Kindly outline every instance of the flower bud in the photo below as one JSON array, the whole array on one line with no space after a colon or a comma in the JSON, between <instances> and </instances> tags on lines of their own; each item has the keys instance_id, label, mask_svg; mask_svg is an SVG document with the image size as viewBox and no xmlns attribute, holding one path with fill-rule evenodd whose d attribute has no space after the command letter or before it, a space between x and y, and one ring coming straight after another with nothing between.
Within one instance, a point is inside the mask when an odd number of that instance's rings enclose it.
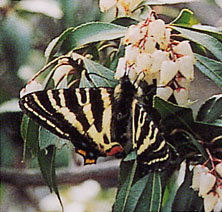
<instances>
[{"instance_id":1,"label":"flower bud","mask_svg":"<svg viewBox=\"0 0 222 212\"><path fill-rule=\"evenodd\" d=\"M216 165L216 171L219 175L221 178L222 176L222 162Z\"/></svg>"},{"instance_id":2,"label":"flower bud","mask_svg":"<svg viewBox=\"0 0 222 212\"><path fill-rule=\"evenodd\" d=\"M200 182L200 177L202 173L206 173L210 170L207 167L199 164L200 165L196 165L193 170L192 186L191 186L195 191L199 190Z\"/></svg>"},{"instance_id":3,"label":"flower bud","mask_svg":"<svg viewBox=\"0 0 222 212\"><path fill-rule=\"evenodd\" d=\"M211 212L215 206L218 200L218 196L217 193L213 192L210 192L204 199L204 208L205 212Z\"/></svg>"},{"instance_id":4,"label":"flower bud","mask_svg":"<svg viewBox=\"0 0 222 212\"><path fill-rule=\"evenodd\" d=\"M164 100L168 100L171 95L172 95L173 91L173 89L171 87L167 86L165 87L161 87L157 88L157 96L158 96L164 99Z\"/></svg>"},{"instance_id":5,"label":"flower bud","mask_svg":"<svg viewBox=\"0 0 222 212\"><path fill-rule=\"evenodd\" d=\"M194 79L194 73L193 58L190 56L184 56L179 58L178 58L176 62L177 62L180 73L188 80L191 81Z\"/></svg>"},{"instance_id":6,"label":"flower bud","mask_svg":"<svg viewBox=\"0 0 222 212\"><path fill-rule=\"evenodd\" d=\"M205 197L210 190L212 189L215 184L216 180L216 177L210 173L209 172L207 173L202 173L200 177L199 195L200 196Z\"/></svg>"},{"instance_id":7,"label":"flower bud","mask_svg":"<svg viewBox=\"0 0 222 212\"><path fill-rule=\"evenodd\" d=\"M161 65L160 78L160 84L164 86L170 82L175 76L177 74L178 68L177 64L175 62L171 61L163 61Z\"/></svg>"}]
</instances>

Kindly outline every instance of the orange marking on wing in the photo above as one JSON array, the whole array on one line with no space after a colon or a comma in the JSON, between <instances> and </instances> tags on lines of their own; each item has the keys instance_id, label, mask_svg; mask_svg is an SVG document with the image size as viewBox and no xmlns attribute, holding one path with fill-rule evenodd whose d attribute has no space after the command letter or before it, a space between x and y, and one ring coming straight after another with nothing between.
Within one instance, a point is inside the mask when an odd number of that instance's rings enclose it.
<instances>
[{"instance_id":1,"label":"orange marking on wing","mask_svg":"<svg viewBox=\"0 0 222 212\"><path fill-rule=\"evenodd\" d=\"M110 151L105 154L108 156L112 156L117 154L118 153L122 153L124 151L122 146L114 146Z\"/></svg>"}]
</instances>

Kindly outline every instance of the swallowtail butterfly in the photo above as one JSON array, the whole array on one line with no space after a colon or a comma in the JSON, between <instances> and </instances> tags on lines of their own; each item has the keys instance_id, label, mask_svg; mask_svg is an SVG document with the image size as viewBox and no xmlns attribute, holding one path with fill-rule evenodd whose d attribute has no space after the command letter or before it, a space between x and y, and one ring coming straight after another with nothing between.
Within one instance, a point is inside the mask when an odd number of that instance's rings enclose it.
<instances>
[{"instance_id":1,"label":"swallowtail butterfly","mask_svg":"<svg viewBox=\"0 0 222 212\"><path fill-rule=\"evenodd\" d=\"M162 165L169 159L169 150L165 140L159 130L155 125L148 113L140 103L136 97L137 93L137 87L131 82L126 74L120 79L120 83L114 88L92 88L60 89L39 91L28 94L21 98L19 102L21 109L31 118L56 135L69 140L73 143L78 153L84 157L85 164L91 164L96 163L97 158L101 156L117 155L121 155L130 150L136 149L138 162L145 165L151 169L161 169Z\"/></svg>"}]
</instances>

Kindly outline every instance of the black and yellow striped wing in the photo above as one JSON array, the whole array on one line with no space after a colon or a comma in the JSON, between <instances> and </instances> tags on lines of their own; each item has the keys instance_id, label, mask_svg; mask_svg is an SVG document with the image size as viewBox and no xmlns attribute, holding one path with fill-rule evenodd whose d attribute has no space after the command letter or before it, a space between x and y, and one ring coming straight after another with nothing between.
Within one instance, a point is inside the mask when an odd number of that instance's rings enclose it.
<instances>
[{"instance_id":1,"label":"black and yellow striped wing","mask_svg":"<svg viewBox=\"0 0 222 212\"><path fill-rule=\"evenodd\" d=\"M155 124L151 117L135 99L132 104L132 137L133 147L137 152L137 158L139 163L152 170L162 170L168 163L170 155L169 152L169 148L167 144L165 139L158 128Z\"/></svg>"},{"instance_id":2,"label":"black and yellow striped wing","mask_svg":"<svg viewBox=\"0 0 222 212\"><path fill-rule=\"evenodd\" d=\"M113 99L113 88L78 88L76 89L61 89L35 92L24 96L20 101L20 106L25 113L44 127L53 133L72 142L76 148L76 151L83 156L85 160L85 164L95 163L97 158L100 156L113 155L117 154L123 151L123 149L119 142L113 141L112 134L111 123Z\"/></svg>"}]
</instances>

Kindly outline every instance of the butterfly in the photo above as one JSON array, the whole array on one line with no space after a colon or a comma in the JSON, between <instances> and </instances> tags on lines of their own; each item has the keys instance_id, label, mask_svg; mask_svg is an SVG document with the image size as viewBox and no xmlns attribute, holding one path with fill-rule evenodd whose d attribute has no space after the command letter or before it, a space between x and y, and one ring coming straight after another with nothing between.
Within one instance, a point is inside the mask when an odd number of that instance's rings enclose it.
<instances>
[{"instance_id":1,"label":"butterfly","mask_svg":"<svg viewBox=\"0 0 222 212\"><path fill-rule=\"evenodd\" d=\"M168 160L170 155L168 146L162 134L143 105L139 101L137 97L138 91L138 86L130 81L129 77L125 74L120 80L118 85L114 88L106 87L99 88L97 87L90 88L60 89L53 89L33 92L22 97L19 102L20 107L29 117L48 130L60 137L71 141L75 147L77 153L83 156L84 160L84 164L95 164L98 157L115 156L120 157L133 150L137 152L137 159L139 163L144 165L149 168L156 169L160 169Z\"/></svg>"}]
</instances>

